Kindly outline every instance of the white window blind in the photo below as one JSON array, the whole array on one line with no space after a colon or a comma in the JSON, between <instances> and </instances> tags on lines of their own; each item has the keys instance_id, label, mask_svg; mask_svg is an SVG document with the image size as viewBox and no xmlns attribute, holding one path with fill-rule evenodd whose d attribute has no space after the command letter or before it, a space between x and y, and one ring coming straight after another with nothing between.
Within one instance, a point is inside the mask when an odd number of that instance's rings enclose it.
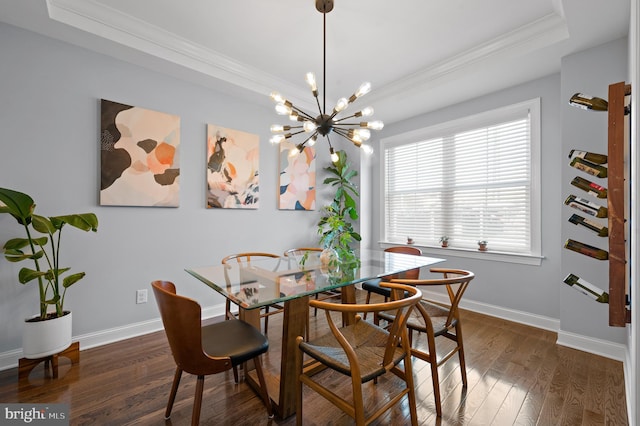
<instances>
[{"instance_id":1,"label":"white window blind","mask_svg":"<svg viewBox=\"0 0 640 426\"><path fill-rule=\"evenodd\" d=\"M399 243L410 237L419 245L437 245L441 236L448 236L450 247L476 249L478 240L488 240L491 250L522 254L538 254L538 244L533 235L532 223L537 219L533 205L539 199L532 196L533 189L538 187L534 183L532 161L532 108L519 106L503 109L468 119L464 119L433 129L429 129L400 141L385 143L384 158L385 240Z\"/></svg>"}]
</instances>

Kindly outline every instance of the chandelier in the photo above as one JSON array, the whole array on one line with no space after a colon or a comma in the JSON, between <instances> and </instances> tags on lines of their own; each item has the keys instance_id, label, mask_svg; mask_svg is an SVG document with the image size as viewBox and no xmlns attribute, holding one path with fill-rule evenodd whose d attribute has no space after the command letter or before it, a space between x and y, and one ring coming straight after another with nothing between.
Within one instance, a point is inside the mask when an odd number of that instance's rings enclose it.
<instances>
[{"instance_id":1,"label":"chandelier","mask_svg":"<svg viewBox=\"0 0 640 426\"><path fill-rule=\"evenodd\" d=\"M382 121L359 121L347 122L346 120L371 116L374 112L372 107L366 107L351 115L342 117L338 115L357 99L368 93L371 89L371 84L367 82L361 84L357 91L348 98L340 98L331 112L326 109L326 14L333 9L333 0L316 0L316 9L323 14L323 85L324 89L322 107L318 95L318 89L315 75L310 72L306 74L306 81L309 85L318 107L319 114L314 117L315 113L308 113L297 107L277 92L272 92L270 97L276 104L275 108L278 115L287 115L290 121L294 121L296 125L272 125L270 131L274 134L269 141L274 144L278 144L296 135L306 137L292 149L290 154L294 155L303 151L306 146L313 146L319 135L327 139L332 162L338 162L338 156L333 147L329 135L334 133L347 139L367 153L373 152L372 148L364 143L370 138L370 130L381 130L384 125Z\"/></svg>"}]
</instances>

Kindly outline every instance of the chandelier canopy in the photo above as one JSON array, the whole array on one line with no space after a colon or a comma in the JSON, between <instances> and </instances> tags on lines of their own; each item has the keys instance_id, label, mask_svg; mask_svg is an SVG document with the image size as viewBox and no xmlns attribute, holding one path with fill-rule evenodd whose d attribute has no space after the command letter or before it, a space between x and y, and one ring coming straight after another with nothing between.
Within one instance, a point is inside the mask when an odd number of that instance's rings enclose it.
<instances>
[{"instance_id":1,"label":"chandelier canopy","mask_svg":"<svg viewBox=\"0 0 640 426\"><path fill-rule=\"evenodd\" d=\"M309 85L318 107L318 115L308 113L297 107L277 92L272 92L270 97L276 104L276 114L288 116L290 120L296 122L295 125L272 125L270 131L274 134L269 141L274 144L278 144L298 134L304 135L305 139L296 145L291 154L300 153L307 146L313 146L319 135L327 138L332 162L338 161L338 157L335 152L329 137L333 133L348 139L356 146L361 148L367 153L373 152L372 148L364 143L370 138L370 129L377 130L382 129L384 125L382 121L355 121L347 122L346 120L371 116L374 112L372 107L366 107L351 115L339 117L340 113L346 110L348 106L371 90L371 84L367 82L362 83L356 92L348 98L340 98L334 108L330 112L326 108L326 14L333 9L333 0L316 0L316 9L323 14L323 85L324 89L322 107L319 98L319 94L315 75L311 72L306 74L306 81Z\"/></svg>"}]
</instances>

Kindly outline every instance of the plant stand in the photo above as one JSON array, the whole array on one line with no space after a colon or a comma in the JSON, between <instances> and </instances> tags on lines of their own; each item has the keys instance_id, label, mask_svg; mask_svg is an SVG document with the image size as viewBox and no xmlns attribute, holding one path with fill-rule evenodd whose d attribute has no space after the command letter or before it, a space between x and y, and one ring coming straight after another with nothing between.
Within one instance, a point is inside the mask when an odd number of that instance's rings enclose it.
<instances>
[{"instance_id":1,"label":"plant stand","mask_svg":"<svg viewBox=\"0 0 640 426\"><path fill-rule=\"evenodd\" d=\"M27 379L31 371L42 362L45 361L45 375L51 366L52 379L58 378L58 357L63 356L71 360L72 365L78 363L80 358L79 347L79 342L73 342L68 348L59 353L36 359L24 358L19 358L19 368L18 372L19 376L19 380Z\"/></svg>"}]
</instances>

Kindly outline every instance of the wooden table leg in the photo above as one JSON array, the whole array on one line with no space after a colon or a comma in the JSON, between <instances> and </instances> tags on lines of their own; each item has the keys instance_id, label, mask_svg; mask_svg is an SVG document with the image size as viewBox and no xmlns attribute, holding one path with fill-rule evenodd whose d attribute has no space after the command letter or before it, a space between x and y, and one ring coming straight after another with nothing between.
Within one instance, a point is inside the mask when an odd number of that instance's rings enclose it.
<instances>
[{"instance_id":1,"label":"wooden table leg","mask_svg":"<svg viewBox=\"0 0 640 426\"><path fill-rule=\"evenodd\" d=\"M289 300L285 302L284 309L282 340L281 368L280 383L280 391L278 405L278 410L282 418L286 418L296 413L296 407L297 375L295 358L298 350L296 344L296 338L299 336L305 336L305 329L309 312L309 296Z\"/></svg>"},{"instance_id":2,"label":"wooden table leg","mask_svg":"<svg viewBox=\"0 0 640 426\"><path fill-rule=\"evenodd\" d=\"M342 303L347 303L352 304L356 303L356 294L354 285L349 285L341 288L341 293ZM355 313L351 313L343 312L342 316L343 318L343 326L350 325L355 322Z\"/></svg>"}]
</instances>

